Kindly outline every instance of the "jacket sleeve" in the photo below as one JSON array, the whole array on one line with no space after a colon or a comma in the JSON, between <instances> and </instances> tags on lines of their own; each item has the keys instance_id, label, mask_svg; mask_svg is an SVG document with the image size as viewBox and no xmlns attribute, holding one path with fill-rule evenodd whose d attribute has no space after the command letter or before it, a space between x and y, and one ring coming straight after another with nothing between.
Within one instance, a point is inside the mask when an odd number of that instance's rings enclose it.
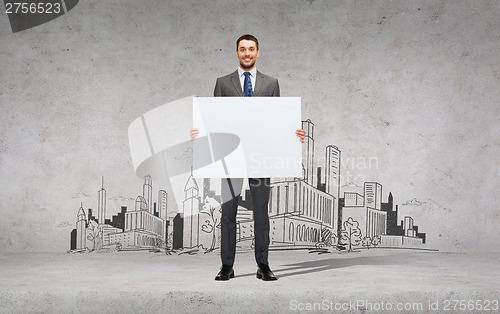
<instances>
[{"instance_id":1,"label":"jacket sleeve","mask_svg":"<svg viewBox=\"0 0 500 314\"><path fill-rule=\"evenodd\" d=\"M274 86L273 95L271 96L276 97L280 97L280 90L278 81L276 78L275 88Z\"/></svg>"},{"instance_id":2,"label":"jacket sleeve","mask_svg":"<svg viewBox=\"0 0 500 314\"><path fill-rule=\"evenodd\" d=\"M214 90L214 97L220 97L222 96L222 92L221 90L219 78L218 78L216 82L216 84Z\"/></svg>"}]
</instances>

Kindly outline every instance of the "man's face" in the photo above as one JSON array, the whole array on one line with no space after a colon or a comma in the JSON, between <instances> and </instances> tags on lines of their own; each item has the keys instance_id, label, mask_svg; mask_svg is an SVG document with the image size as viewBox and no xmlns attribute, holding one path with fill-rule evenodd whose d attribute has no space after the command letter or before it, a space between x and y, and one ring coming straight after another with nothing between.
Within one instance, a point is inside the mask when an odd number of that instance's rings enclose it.
<instances>
[{"instance_id":1,"label":"man's face","mask_svg":"<svg viewBox=\"0 0 500 314\"><path fill-rule=\"evenodd\" d=\"M238 48L236 52L236 55L239 60L240 66L243 70L248 71L252 70L255 66L256 59L259 55L259 51L256 46L256 42L249 40L241 40L239 43Z\"/></svg>"}]
</instances>

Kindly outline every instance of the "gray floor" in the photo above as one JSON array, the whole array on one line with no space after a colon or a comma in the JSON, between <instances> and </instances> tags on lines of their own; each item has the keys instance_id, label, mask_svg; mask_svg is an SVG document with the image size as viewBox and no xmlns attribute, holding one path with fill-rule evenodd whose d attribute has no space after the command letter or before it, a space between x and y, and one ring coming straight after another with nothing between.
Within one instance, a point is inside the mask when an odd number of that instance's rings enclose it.
<instances>
[{"instance_id":1,"label":"gray floor","mask_svg":"<svg viewBox=\"0 0 500 314\"><path fill-rule=\"evenodd\" d=\"M256 268L252 252L238 253L235 265L236 277L228 282L217 282L213 280L220 266L218 253L188 255L142 252L94 253L67 254L61 253L0 254L0 313L162 313L225 312L229 313L360 312L436 313L441 312L499 312L500 254L446 253L442 252L384 249L378 248L349 253L316 254L306 251L274 251L270 253L270 265L280 280L273 282L264 282L255 278Z\"/></svg>"}]
</instances>

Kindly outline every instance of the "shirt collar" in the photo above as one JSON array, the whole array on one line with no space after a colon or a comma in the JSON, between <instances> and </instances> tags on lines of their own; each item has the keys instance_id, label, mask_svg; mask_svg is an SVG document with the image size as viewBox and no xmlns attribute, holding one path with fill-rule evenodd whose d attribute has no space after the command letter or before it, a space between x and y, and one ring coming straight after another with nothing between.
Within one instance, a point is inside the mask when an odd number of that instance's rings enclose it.
<instances>
[{"instance_id":1,"label":"shirt collar","mask_svg":"<svg viewBox=\"0 0 500 314\"><path fill-rule=\"evenodd\" d=\"M253 69L249 71L251 73L251 77L254 78L256 77L256 73L257 71L255 66ZM240 67L238 67L238 73L239 77L240 77L244 76L244 72L246 72Z\"/></svg>"}]
</instances>

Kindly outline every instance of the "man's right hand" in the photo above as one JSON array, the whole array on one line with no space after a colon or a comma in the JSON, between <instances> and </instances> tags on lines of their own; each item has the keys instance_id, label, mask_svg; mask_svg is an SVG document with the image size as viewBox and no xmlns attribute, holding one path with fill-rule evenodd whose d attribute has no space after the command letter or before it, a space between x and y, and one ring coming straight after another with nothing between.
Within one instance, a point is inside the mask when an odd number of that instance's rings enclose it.
<instances>
[{"instance_id":1,"label":"man's right hand","mask_svg":"<svg viewBox=\"0 0 500 314\"><path fill-rule=\"evenodd\" d=\"M190 131L191 142L192 141L194 141L199 134L199 129L195 128L192 128Z\"/></svg>"}]
</instances>

